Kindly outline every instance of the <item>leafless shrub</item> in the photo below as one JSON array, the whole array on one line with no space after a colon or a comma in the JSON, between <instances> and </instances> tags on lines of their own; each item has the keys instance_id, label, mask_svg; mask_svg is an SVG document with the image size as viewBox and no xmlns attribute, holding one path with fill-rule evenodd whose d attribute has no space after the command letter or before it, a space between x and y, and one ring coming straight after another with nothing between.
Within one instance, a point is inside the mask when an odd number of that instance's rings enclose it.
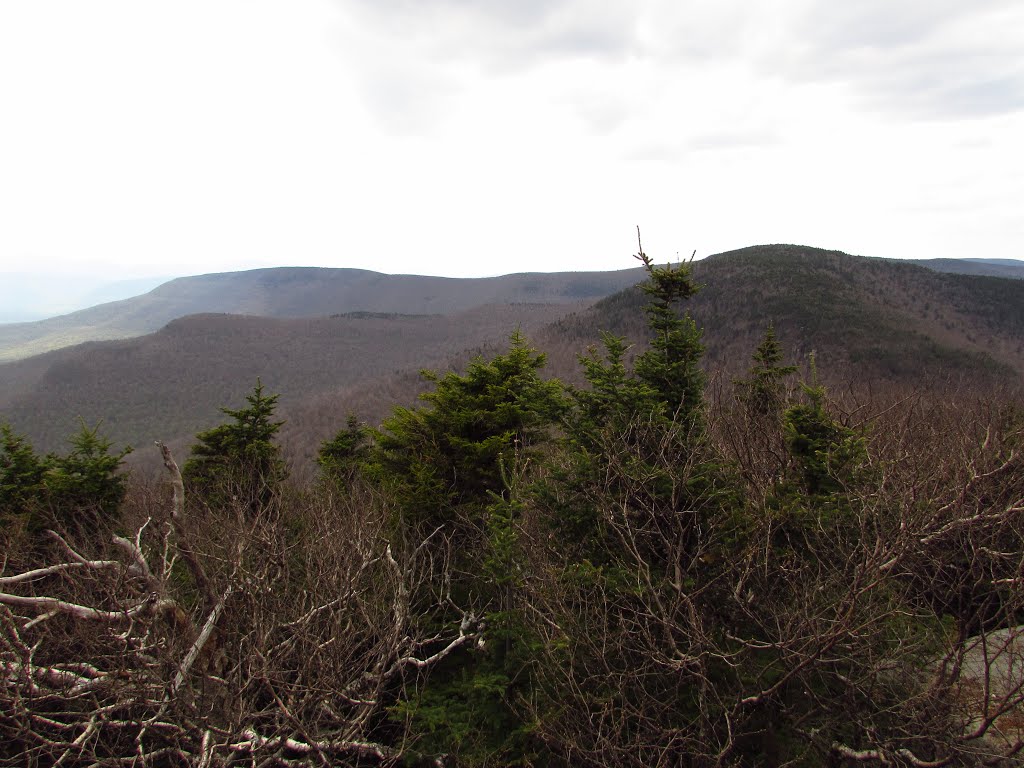
<instances>
[{"instance_id":1,"label":"leafless shrub","mask_svg":"<svg viewBox=\"0 0 1024 768\"><path fill-rule=\"evenodd\" d=\"M43 566L0 575L0 733L4 760L49 765L223 765L234 763L280 765L391 764L410 746L399 723L390 722L387 711L408 681L476 637L477 625L472 616L426 635L410 618L409 594L428 568L444 567L416 548L400 556L389 544L383 530L384 502L365 489L354 488L339 497L323 491L280 503L276 512L253 516L248 509L199 510L186 502L178 468L165 447L164 458L175 492L170 509L149 511L130 536L95 545L103 554L95 558L52 533L61 556Z\"/></svg>"},{"instance_id":2,"label":"leafless shrub","mask_svg":"<svg viewBox=\"0 0 1024 768\"><path fill-rule=\"evenodd\" d=\"M834 499L785 496L786 451L779 433L739 439L749 425L715 438L748 490L721 504L679 508L672 495L692 482L701 460L660 462L661 502L653 502L635 468L637 456L622 453L622 435L607 434L607 472L587 493L605 535L604 563L582 558L545 528L549 510L536 508L524 524L533 573L521 606L543 650L538 696L523 705L534 713L539 739L568 762L589 765L744 765L755 756L766 764L867 764L927 766L1010 764L1022 751L1024 575L1024 477L1020 428L999 409L917 401L904 400L869 413L851 407L843 418L870 424L863 466Z\"/></svg>"}]
</instances>

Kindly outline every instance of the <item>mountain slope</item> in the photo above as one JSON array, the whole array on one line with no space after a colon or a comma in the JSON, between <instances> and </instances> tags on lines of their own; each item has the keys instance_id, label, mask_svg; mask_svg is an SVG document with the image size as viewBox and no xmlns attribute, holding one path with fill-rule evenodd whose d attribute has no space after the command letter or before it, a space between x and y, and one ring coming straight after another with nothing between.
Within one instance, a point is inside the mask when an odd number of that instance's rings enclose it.
<instances>
[{"instance_id":1,"label":"mountain slope","mask_svg":"<svg viewBox=\"0 0 1024 768\"><path fill-rule=\"evenodd\" d=\"M601 298L639 281L641 275L637 269L605 272L526 273L487 278L450 278L383 274L366 270L289 267L176 278L141 296L101 305L62 316L36 322L0 325L0 361L16 360L84 342L129 338L156 331L175 319L193 314L224 313L283 318L315 317L354 311L397 312L412 314L451 314L482 305L524 302L551 304Z\"/></svg>"},{"instance_id":2,"label":"mountain slope","mask_svg":"<svg viewBox=\"0 0 1024 768\"><path fill-rule=\"evenodd\" d=\"M64 439L77 429L79 417L91 425L102 420L104 432L119 443L140 444L187 435L217 423L220 406L238 404L260 376L269 391L283 393L282 406L344 386L391 377L398 370L440 365L459 351L483 344L504 342L517 325L530 332L572 310L576 305L490 305L451 315L402 315L382 313L356 313L329 317L284 319L234 315L193 315L173 321L157 333L128 340L93 342L0 366L0 421L9 421L45 451L60 448Z\"/></svg>"},{"instance_id":3,"label":"mountain slope","mask_svg":"<svg viewBox=\"0 0 1024 768\"><path fill-rule=\"evenodd\" d=\"M218 406L236 406L260 375L269 391L282 393L281 414L289 421L283 432L293 456L310 456L319 440L341 427L349 410L374 423L395 403L412 401L421 386L415 371L423 367L461 366L475 350L490 353L504 346L512 329L519 324L535 346L549 355L548 374L579 381L577 355L599 340L602 329L636 340L644 338L643 297L636 289L619 292L588 307L560 304L482 307L452 316L363 314L310 319L276 319L219 315L194 316L175 321L156 334L130 340L90 344L0 366L0 415L45 449L54 449L75 427L77 414L91 423L104 418L104 430L118 441L139 445L156 438L186 437L219 421ZM773 323L790 359L803 360L814 350L823 379L877 387L935 387L952 378L970 386L1019 385L1024 367L1024 281L941 273L909 263L866 258L799 246L776 245L742 249L693 263L694 275L704 287L687 307L704 331L706 366L724 382L748 369L751 354L769 323Z\"/></svg>"},{"instance_id":4,"label":"mountain slope","mask_svg":"<svg viewBox=\"0 0 1024 768\"><path fill-rule=\"evenodd\" d=\"M748 368L750 355L768 324L772 322L792 357L800 358L815 350L822 369L833 368L838 376L894 381L966 375L993 380L1015 381L1024 370L1024 281L938 272L904 261L873 259L801 246L772 245L747 248L712 256L693 264L694 276L704 286L687 307L704 332L707 366L734 376ZM643 338L642 295L633 289L600 301L588 310L560 321L542 340L563 349L597 341L599 328L632 338Z\"/></svg>"}]
</instances>

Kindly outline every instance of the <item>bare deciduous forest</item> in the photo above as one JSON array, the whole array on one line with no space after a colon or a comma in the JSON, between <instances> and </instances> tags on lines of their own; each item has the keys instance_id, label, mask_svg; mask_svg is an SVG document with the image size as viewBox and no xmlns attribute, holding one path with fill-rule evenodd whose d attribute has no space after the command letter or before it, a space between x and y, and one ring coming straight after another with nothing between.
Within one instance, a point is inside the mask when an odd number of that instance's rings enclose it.
<instances>
[{"instance_id":1,"label":"bare deciduous forest","mask_svg":"<svg viewBox=\"0 0 1024 768\"><path fill-rule=\"evenodd\" d=\"M519 331L505 348L466 360L454 370L426 375L418 405L393 407L375 429L358 412L318 448L316 473L297 473L285 457L277 397L260 383L180 456L160 445L161 477L123 474L124 453L85 425L67 453L40 454L9 426L0 435L0 498L4 559L0 580L0 758L11 765L118 766L536 765L541 766L959 766L1019 764L1024 741L1024 546L1024 413L1003 331L968 349L905 337L894 353L886 335L899 315L867 315L843 297L856 287L884 307L929 284L928 328L938 321L953 340L1021 323L1019 316L962 320L964 297L1007 289L987 282L867 282L854 268L830 297L808 273L809 310L785 313L797 327L839 314L848 331L842 368L825 370L830 348L786 350L793 327L737 323L711 360L694 317L716 302L753 303L756 296L728 296L728 283L702 290L688 264L658 267L641 252L648 279L638 290L605 301L606 333L591 351L558 352L551 377L541 332L535 350ZM967 357L959 380L921 378L872 391L842 375L912 365L938 373L950 354ZM592 339L593 314L564 319L560 339Z\"/></svg>"}]
</instances>

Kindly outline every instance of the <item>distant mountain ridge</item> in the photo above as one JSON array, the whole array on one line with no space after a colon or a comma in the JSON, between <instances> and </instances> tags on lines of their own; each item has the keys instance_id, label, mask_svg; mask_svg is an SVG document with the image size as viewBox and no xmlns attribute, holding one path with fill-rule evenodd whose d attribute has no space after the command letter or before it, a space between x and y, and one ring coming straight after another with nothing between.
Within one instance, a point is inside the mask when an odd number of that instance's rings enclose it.
<instances>
[{"instance_id":1,"label":"distant mountain ridge","mask_svg":"<svg viewBox=\"0 0 1024 768\"><path fill-rule=\"evenodd\" d=\"M341 268L283 267L175 278L140 296L101 305L54 318L27 323L0 325L0 362L15 360L85 342L130 338L153 332L176 319L193 314L222 313L281 318L313 317L361 311L448 315L486 304L528 303L565 304L604 297L640 280L639 269L606 272L523 273L487 278L452 278L385 274L364 270Z\"/></svg>"},{"instance_id":2,"label":"distant mountain ridge","mask_svg":"<svg viewBox=\"0 0 1024 768\"><path fill-rule=\"evenodd\" d=\"M982 276L1004 277L1014 279L1024 279L1024 260L1010 259L967 258L961 259L943 258L934 259L916 259L907 261L941 272Z\"/></svg>"},{"instance_id":3,"label":"distant mountain ridge","mask_svg":"<svg viewBox=\"0 0 1024 768\"><path fill-rule=\"evenodd\" d=\"M809 354L815 353L820 374L826 382L926 390L938 387L1021 387L1024 377L1024 280L940 272L907 261L868 258L803 246L769 245L750 247L708 257L693 263L693 275L702 288L684 307L703 330L706 369L724 382L745 374L751 363L749 358L769 324L773 325L790 360L806 365ZM634 341L646 338L643 311L645 296L638 290L628 290L599 301L586 310L561 319L537 336L537 343L555 362L555 376L571 375L579 348L599 342L602 331Z\"/></svg>"},{"instance_id":4,"label":"distant mountain ridge","mask_svg":"<svg viewBox=\"0 0 1024 768\"><path fill-rule=\"evenodd\" d=\"M273 318L219 314L194 315L174 320L157 333L128 340L91 343L0 366L0 417L46 450L54 450L83 417L91 425L102 418L104 431L117 441L140 446L153 439L183 439L217 422L219 405L236 407L259 375L270 391L282 392L283 435L296 456L310 457L318 441L342 426L348 410L373 423L395 403L408 404L419 390L417 369L459 367L475 353L489 354L506 344L510 332L518 326L549 359L548 374L579 380L578 355L600 340L601 330L624 336L640 348L645 334L642 293L630 287L592 303L490 304L451 314L411 313L430 305L410 301L398 311L354 309L316 318ZM694 277L703 287L686 308L704 330L707 369L724 382L748 369L752 352L769 323L773 324L790 360L804 362L813 350L823 379L877 386L927 387L947 379L1019 387L1024 369L1024 280L945 273L908 262L866 258L801 246L774 245L746 248L693 262ZM640 280L639 272L627 271L629 285Z\"/></svg>"},{"instance_id":5,"label":"distant mountain ridge","mask_svg":"<svg viewBox=\"0 0 1024 768\"><path fill-rule=\"evenodd\" d=\"M523 302L554 303L601 299L636 282L642 278L640 269L599 272L521 273L487 278L453 278L387 274L351 268L282 267L174 278L141 295L99 305L60 316L29 322L0 324L0 362L12 361L85 342L129 338L156 331L172 320L192 314L217 313L240 314L282 318L324 316L362 311L419 314L449 314L482 305ZM934 271L1024 279L1024 260L969 258L957 259L892 260L921 265Z\"/></svg>"}]
</instances>

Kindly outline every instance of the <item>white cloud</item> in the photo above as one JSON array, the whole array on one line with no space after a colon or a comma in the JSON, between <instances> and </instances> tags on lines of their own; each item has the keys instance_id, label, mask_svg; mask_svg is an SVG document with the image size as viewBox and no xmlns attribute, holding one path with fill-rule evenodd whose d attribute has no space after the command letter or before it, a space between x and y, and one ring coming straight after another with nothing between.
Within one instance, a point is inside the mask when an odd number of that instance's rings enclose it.
<instances>
[{"instance_id":1,"label":"white cloud","mask_svg":"<svg viewBox=\"0 0 1024 768\"><path fill-rule=\"evenodd\" d=\"M897 118L959 119L1019 111L1024 107L1024 59L1021 52L1024 39L1024 7L1004 0L964 3L953 0L895 3L875 1L833 6L815 5L795 26L799 37L791 55L781 61L783 74L794 79L837 83L849 86L863 107Z\"/></svg>"},{"instance_id":2,"label":"white cloud","mask_svg":"<svg viewBox=\"0 0 1024 768\"><path fill-rule=\"evenodd\" d=\"M0 3L0 261L125 276L213 271L279 264L312 264L447 274L490 274L528 269L628 267L634 225L641 224L651 253L706 253L768 241L801 242L887 256L957 255L964 249L1005 257L1021 256L1024 226L1014 203L1023 198L1024 9L1014 2L866 1L842 6L820 0L770 0L752 5L735 0L485 0L320 0L288 6L266 0L183 1L167 7L121 0Z\"/></svg>"}]
</instances>

